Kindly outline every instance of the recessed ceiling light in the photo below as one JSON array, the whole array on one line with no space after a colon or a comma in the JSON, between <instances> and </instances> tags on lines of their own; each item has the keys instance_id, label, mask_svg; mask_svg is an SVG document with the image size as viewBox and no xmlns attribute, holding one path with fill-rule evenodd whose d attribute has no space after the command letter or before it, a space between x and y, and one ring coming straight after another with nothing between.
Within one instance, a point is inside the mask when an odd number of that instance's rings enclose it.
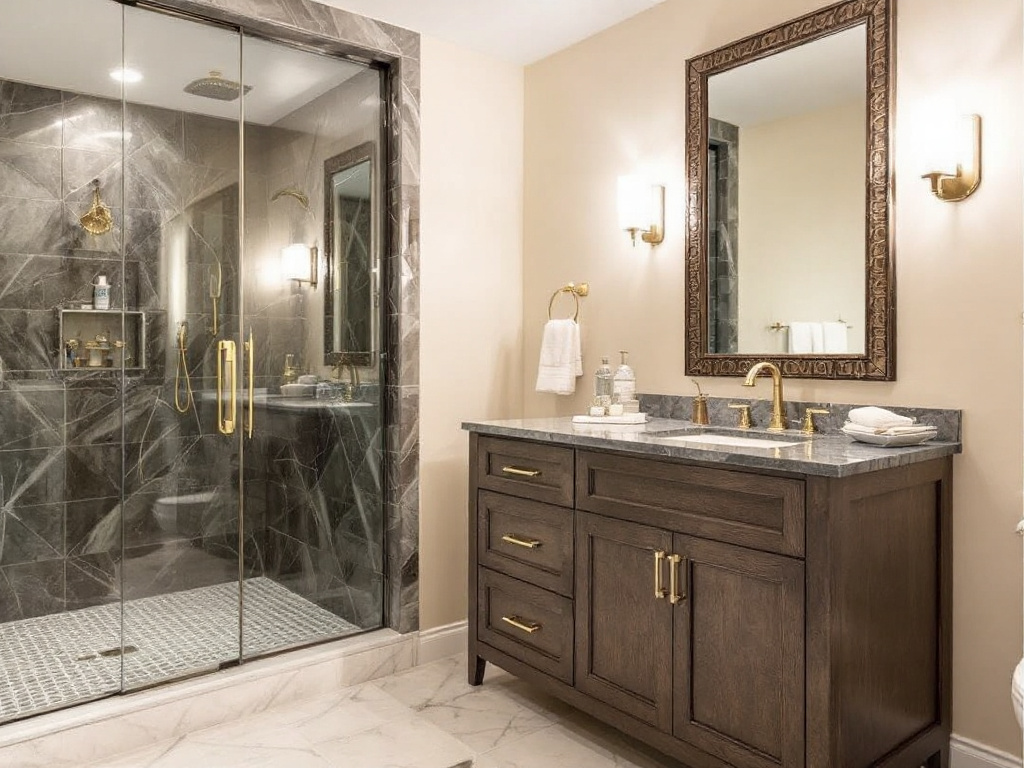
<instances>
[{"instance_id":1,"label":"recessed ceiling light","mask_svg":"<svg viewBox=\"0 0 1024 768\"><path fill-rule=\"evenodd\" d=\"M129 83L136 83L142 80L143 77L141 73L137 70L129 68L117 68L110 71L110 77L118 82Z\"/></svg>"}]
</instances>

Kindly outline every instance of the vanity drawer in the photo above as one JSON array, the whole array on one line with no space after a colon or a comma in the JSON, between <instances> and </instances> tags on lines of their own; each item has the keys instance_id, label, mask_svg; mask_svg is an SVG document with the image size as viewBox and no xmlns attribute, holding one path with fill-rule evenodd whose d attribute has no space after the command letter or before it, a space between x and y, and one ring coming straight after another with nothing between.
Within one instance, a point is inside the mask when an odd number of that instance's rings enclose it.
<instances>
[{"instance_id":1,"label":"vanity drawer","mask_svg":"<svg viewBox=\"0 0 1024 768\"><path fill-rule=\"evenodd\" d=\"M479 563L494 570L570 597L573 586L573 513L570 509L486 491L479 491L477 504L478 526L477 546Z\"/></svg>"},{"instance_id":2,"label":"vanity drawer","mask_svg":"<svg viewBox=\"0 0 1024 768\"><path fill-rule=\"evenodd\" d=\"M569 599L482 567L479 572L478 593L477 628L479 641L495 648L543 672L571 684L573 671L573 603Z\"/></svg>"},{"instance_id":3,"label":"vanity drawer","mask_svg":"<svg viewBox=\"0 0 1024 768\"><path fill-rule=\"evenodd\" d=\"M804 484L802 480L736 471L712 469L656 460L585 451L577 453L577 505L580 509L706 538L792 556L804 556Z\"/></svg>"},{"instance_id":4,"label":"vanity drawer","mask_svg":"<svg viewBox=\"0 0 1024 768\"><path fill-rule=\"evenodd\" d=\"M477 482L480 487L503 493L568 507L573 506L573 448L490 437L480 437L477 456Z\"/></svg>"}]
</instances>

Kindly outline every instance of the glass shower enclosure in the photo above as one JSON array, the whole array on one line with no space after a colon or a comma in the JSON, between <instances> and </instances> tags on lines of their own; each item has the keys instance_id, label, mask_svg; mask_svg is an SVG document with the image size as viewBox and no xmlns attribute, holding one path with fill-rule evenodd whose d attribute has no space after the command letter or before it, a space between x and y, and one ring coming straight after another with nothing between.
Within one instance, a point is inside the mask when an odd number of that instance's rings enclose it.
<instances>
[{"instance_id":1,"label":"glass shower enclosure","mask_svg":"<svg viewBox=\"0 0 1024 768\"><path fill-rule=\"evenodd\" d=\"M0 29L0 722L209 671L272 653L384 626L383 428L380 305L383 85L379 70L141 4L130 7L111 0L4 2L5 23ZM357 305L364 316L346 320L367 331L340 349L331 323ZM357 148L368 159L355 182L335 184L339 161Z\"/></svg>"}]
</instances>

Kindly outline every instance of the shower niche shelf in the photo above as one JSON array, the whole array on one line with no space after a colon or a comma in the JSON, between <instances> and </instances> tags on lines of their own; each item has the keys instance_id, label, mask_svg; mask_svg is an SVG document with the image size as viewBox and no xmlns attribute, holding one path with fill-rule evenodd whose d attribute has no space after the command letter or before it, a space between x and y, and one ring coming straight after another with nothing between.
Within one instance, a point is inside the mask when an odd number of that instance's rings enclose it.
<instances>
[{"instance_id":1,"label":"shower niche shelf","mask_svg":"<svg viewBox=\"0 0 1024 768\"><path fill-rule=\"evenodd\" d=\"M62 371L88 372L120 370L123 364L126 371L141 371L146 369L146 313L142 311L113 309L105 310L61 308L58 312L58 369Z\"/></svg>"}]
</instances>

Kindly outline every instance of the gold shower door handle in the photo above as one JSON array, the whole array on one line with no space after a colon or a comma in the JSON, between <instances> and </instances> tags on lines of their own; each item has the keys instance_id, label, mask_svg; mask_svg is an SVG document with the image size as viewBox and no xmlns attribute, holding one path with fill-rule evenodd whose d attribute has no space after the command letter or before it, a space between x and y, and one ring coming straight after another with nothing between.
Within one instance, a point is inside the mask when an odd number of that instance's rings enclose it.
<instances>
[{"instance_id":1,"label":"gold shower door handle","mask_svg":"<svg viewBox=\"0 0 1024 768\"><path fill-rule=\"evenodd\" d=\"M234 341L223 340L218 343L217 366L217 400L218 428L221 434L230 435L234 433L237 408L237 391L236 346ZM224 411L225 367L230 374L229 412L226 417Z\"/></svg>"},{"instance_id":2,"label":"gold shower door handle","mask_svg":"<svg viewBox=\"0 0 1024 768\"><path fill-rule=\"evenodd\" d=\"M249 339L244 344L245 351L247 355L248 372L248 404L247 435L251 440L254 430L254 358L255 350L254 333L250 325Z\"/></svg>"}]
</instances>

